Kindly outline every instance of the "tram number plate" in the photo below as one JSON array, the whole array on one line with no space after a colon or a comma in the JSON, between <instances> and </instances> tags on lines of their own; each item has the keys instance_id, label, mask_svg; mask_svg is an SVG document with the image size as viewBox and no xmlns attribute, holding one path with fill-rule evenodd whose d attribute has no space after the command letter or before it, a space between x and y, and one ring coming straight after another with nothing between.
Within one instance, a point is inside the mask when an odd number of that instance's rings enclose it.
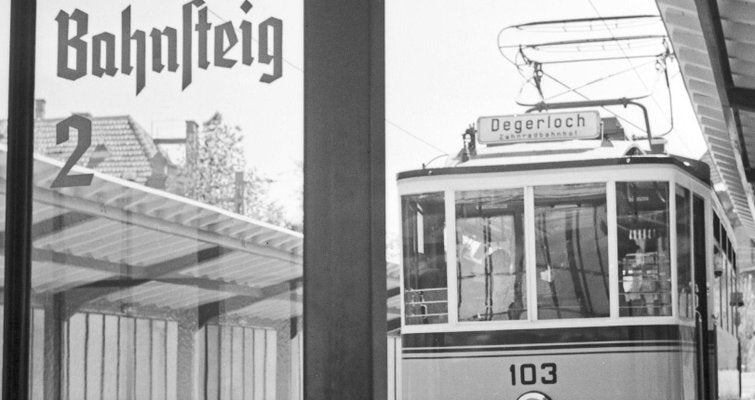
<instances>
[{"instance_id":1,"label":"tram number plate","mask_svg":"<svg viewBox=\"0 0 755 400\"><path fill-rule=\"evenodd\" d=\"M511 379L511 383L514 387L518 384L525 385L533 385L539 382L543 384L553 384L557 383L557 365L554 363L543 363L538 366L534 364L519 364L521 365L512 364L509 369Z\"/></svg>"}]
</instances>

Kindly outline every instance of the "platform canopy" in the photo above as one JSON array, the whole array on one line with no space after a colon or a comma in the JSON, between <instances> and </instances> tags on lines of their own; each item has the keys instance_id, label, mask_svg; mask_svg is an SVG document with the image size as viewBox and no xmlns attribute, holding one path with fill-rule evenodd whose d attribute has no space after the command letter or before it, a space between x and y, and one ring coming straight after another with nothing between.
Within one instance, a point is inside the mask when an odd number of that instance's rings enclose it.
<instances>
[{"instance_id":1,"label":"platform canopy","mask_svg":"<svg viewBox=\"0 0 755 400\"><path fill-rule=\"evenodd\" d=\"M34 170L33 239L33 294L37 298L65 292L67 305L72 313L85 304L129 304L129 308L168 311L199 310L199 318L205 322L220 313L274 322L301 315L302 265L303 237L300 233L278 227L158 190L76 166L70 174L87 173L95 174L90 186L50 189L51 182L61 170L62 161L35 155ZM5 176L6 148L0 149L0 175ZM0 195L5 196L5 179L0 185ZM0 219L6 218L3 208Z\"/></svg>"},{"instance_id":2,"label":"platform canopy","mask_svg":"<svg viewBox=\"0 0 755 400\"><path fill-rule=\"evenodd\" d=\"M755 237L755 208L751 183L755 182L755 2L738 0L657 0L660 12L674 48L689 95L709 151L713 174L718 174L711 180L720 182L716 189L728 210L740 237L738 258L745 268L752 268L753 261L749 255L750 239Z\"/></svg>"},{"instance_id":3,"label":"platform canopy","mask_svg":"<svg viewBox=\"0 0 755 400\"><path fill-rule=\"evenodd\" d=\"M35 154L34 170L33 259L32 288L37 305L47 296L64 292L69 314L78 311L83 307L105 308L127 304L132 311L151 310L166 313L197 310L200 323L211 321L220 314L234 318L243 318L275 324L280 321L302 316L303 234L252 219L218 208L81 167L74 167L70 174L88 173L95 174L90 186L50 189L51 182L60 172L63 162ZM388 268L389 314L393 327L397 327L399 266L391 263ZM6 148L0 144L0 176L5 176ZM5 178L0 183L0 205L5 206ZM0 213L0 223L4 224L5 208Z\"/></svg>"}]
</instances>

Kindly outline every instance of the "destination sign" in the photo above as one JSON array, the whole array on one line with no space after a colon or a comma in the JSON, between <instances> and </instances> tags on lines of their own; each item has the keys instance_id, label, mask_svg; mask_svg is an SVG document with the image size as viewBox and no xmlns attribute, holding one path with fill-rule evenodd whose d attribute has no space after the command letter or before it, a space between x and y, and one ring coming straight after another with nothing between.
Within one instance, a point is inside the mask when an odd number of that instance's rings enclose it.
<instances>
[{"instance_id":1,"label":"destination sign","mask_svg":"<svg viewBox=\"0 0 755 400\"><path fill-rule=\"evenodd\" d=\"M578 112L552 113L538 113L515 115L479 117L478 122L478 141L483 144L498 144L580 139L592 139L600 137L600 117L598 111L582 111Z\"/></svg>"}]
</instances>

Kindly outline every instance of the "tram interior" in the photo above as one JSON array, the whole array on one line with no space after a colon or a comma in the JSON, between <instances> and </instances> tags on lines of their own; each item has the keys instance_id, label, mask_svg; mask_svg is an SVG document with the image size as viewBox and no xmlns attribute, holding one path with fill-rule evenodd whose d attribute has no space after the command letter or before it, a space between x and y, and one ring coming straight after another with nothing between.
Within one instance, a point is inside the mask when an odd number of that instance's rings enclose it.
<instances>
[{"instance_id":1,"label":"tram interior","mask_svg":"<svg viewBox=\"0 0 755 400\"><path fill-rule=\"evenodd\" d=\"M444 191L406 195L402 196L405 325L440 324L477 321L538 320L611 317L611 275L609 261L611 207L606 182L532 186L532 229L534 248L528 251L525 188L510 188L457 191L448 200ZM693 227L704 207L702 198L680 184L674 185L675 207L671 207L672 188L667 180L639 181L615 182L617 293L617 317L672 317L673 296L678 296L678 318L694 319L695 289L692 266L704 261L704 229ZM733 246L720 219L713 214L716 272L711 286L716 324L732 334L736 329L736 311L727 294L737 291ZM677 288L674 294L670 239L675 233ZM456 303L456 321L449 320L449 290L453 291ZM445 215L447 200L453 201L454 216ZM448 267L457 277L449 287ZM528 273L528 257L534 257L534 267ZM450 255L447 240L453 240L455 251ZM448 228L455 230L452 236L447 235Z\"/></svg>"},{"instance_id":2,"label":"tram interior","mask_svg":"<svg viewBox=\"0 0 755 400\"><path fill-rule=\"evenodd\" d=\"M668 184L659 182L619 182L617 186L617 212L619 267L619 308L621 316L671 316L671 274L669 256L668 217Z\"/></svg>"}]
</instances>

